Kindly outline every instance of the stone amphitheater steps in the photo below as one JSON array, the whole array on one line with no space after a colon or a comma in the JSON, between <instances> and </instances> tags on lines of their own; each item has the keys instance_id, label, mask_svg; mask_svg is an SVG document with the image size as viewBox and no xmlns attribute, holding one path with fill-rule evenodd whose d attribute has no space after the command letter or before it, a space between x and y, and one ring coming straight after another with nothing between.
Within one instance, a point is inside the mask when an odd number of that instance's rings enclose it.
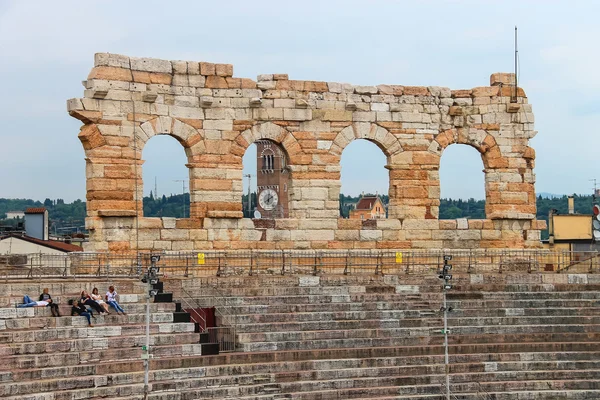
<instances>
[{"instance_id":1,"label":"stone amphitheater steps","mask_svg":"<svg viewBox=\"0 0 600 400\"><path fill-rule=\"evenodd\" d=\"M145 335L145 325L124 325L122 326L101 326L89 328L71 328L62 330L70 333L63 335L59 333L51 338L44 337L44 331L33 333L27 336L34 336L30 340L7 343L0 345L0 355L5 356L34 353L38 354L59 352L74 349L105 347L106 341L109 347L122 347L121 344L136 345L141 337ZM155 341L163 341L169 337L165 335L160 337L159 333L194 333L195 328L193 323L168 323L170 324L150 325L150 332ZM94 344L96 340L99 344Z\"/></svg>"},{"instance_id":2,"label":"stone amphitheater steps","mask_svg":"<svg viewBox=\"0 0 600 400\"><path fill-rule=\"evenodd\" d=\"M7 344L13 343L42 342L57 340L85 338L88 337L105 337L127 335L145 332L145 325L144 321L136 322L127 322L119 325L110 323L103 316L99 316L95 319L92 319L93 327L88 327L87 320L83 317L69 317L75 321L69 321L74 324L72 325L51 328L45 326L41 329L32 330L25 328L12 329L0 332L0 343ZM174 332L180 332L189 331L190 327L186 327L183 323L173 323L173 314L162 313L160 314L153 314L151 325L151 333L166 332L170 330Z\"/></svg>"},{"instance_id":3,"label":"stone amphitheater steps","mask_svg":"<svg viewBox=\"0 0 600 400\"><path fill-rule=\"evenodd\" d=\"M600 312L600 298L581 299L577 298L555 299L539 298L537 299L520 299L491 301L483 300L449 300L448 304L458 310L468 310L472 313L477 313L477 310L485 310L498 313L513 309L517 312L536 312L535 310L553 308L560 313L562 307L573 311L573 302L577 301L578 309L588 310L595 314ZM441 300L422 302L412 301L405 299L399 302L384 301L333 303L326 304L329 312L358 312L392 310L396 312L405 311L439 310ZM233 313L241 316L252 315L298 313L311 313L323 311L323 303L313 304L293 304L283 300L287 304L263 302L266 304L241 304L225 307ZM228 300L228 305L233 302Z\"/></svg>"},{"instance_id":4,"label":"stone amphitheater steps","mask_svg":"<svg viewBox=\"0 0 600 400\"><path fill-rule=\"evenodd\" d=\"M382 319L333 320L327 319L323 320L288 322L248 323L245 324L237 323L237 328L239 332L249 334L257 332L267 332L322 331L338 330L340 331L349 330L372 329L415 328L429 328L434 327L439 328L443 323L441 317L435 318L427 318L413 319L409 318L401 319Z\"/></svg>"},{"instance_id":5,"label":"stone amphitheater steps","mask_svg":"<svg viewBox=\"0 0 600 400\"><path fill-rule=\"evenodd\" d=\"M413 302L401 301L399 302L380 302L360 303L356 302L336 303L331 303L327 304L327 308L328 312L355 312L378 311L388 310L391 311L401 311L417 313L440 309L440 301L422 302ZM300 305L290 304L268 304L243 305L220 307L235 315L258 315L276 313L286 314L291 313L310 313L319 312L324 310L323 304L304 304Z\"/></svg>"},{"instance_id":6,"label":"stone amphitheater steps","mask_svg":"<svg viewBox=\"0 0 600 400\"><path fill-rule=\"evenodd\" d=\"M443 399L440 385L444 380L442 321L439 310L442 298L439 282L435 277L398 277L306 277L308 283L321 279L321 286L298 287L300 278L284 277L279 286L277 277L235 278L236 288L226 288L228 309L237 315L236 322L242 348L255 352L222 354L217 356L193 356L193 344L176 344L155 347L151 368L152 399L179 400L210 398L269 400L286 399ZM456 309L449 316L450 333L451 389L458 398L476 400L479 381L497 399L536 399L558 394L563 386L568 399L594 398L596 388L590 383L600 372L600 285L520 283L543 279L532 274L519 276L499 276L498 283L514 279L515 284L468 284L470 276L456 276L455 290L448 295L448 303ZM45 365L55 354L15 356L23 368L0 372L0 390L10 387L9 398L55 400L111 397L130 400L143 398L141 349L135 346L130 348L66 352L57 354L66 364ZM130 325L133 333L143 322L143 305L138 297L131 296L133 316L125 321L106 318L105 323ZM86 329L75 326L68 328L58 321L46 330L69 331L74 340L87 340L91 338L75 338ZM79 363L95 365L93 379L73 372ZM544 277L549 282L567 280L555 274ZM28 387L27 383L41 380L45 386ZM35 317L51 324L52 319L40 314ZM27 317L30 325L19 330L36 329L31 323L35 318ZM168 323L157 318L156 325ZM220 282L233 282L224 277ZM540 385L547 380L551 385Z\"/></svg>"},{"instance_id":7,"label":"stone amphitheater steps","mask_svg":"<svg viewBox=\"0 0 600 400\"><path fill-rule=\"evenodd\" d=\"M293 319L296 322L321 321L370 320L404 320L412 318L437 317L441 318L441 313L430 314L430 312L421 310L396 310L346 311L334 311L294 312ZM600 317L600 308L588 307L584 308L562 308L557 310L542 308L520 308L489 310L479 308L467 309L455 309L450 315L450 319L465 318L496 317L578 317ZM238 326L246 324L261 324L274 323L289 320L291 311L286 312L274 312L255 314L256 313L237 314L236 319ZM272 311L267 308L261 311Z\"/></svg>"}]
</instances>

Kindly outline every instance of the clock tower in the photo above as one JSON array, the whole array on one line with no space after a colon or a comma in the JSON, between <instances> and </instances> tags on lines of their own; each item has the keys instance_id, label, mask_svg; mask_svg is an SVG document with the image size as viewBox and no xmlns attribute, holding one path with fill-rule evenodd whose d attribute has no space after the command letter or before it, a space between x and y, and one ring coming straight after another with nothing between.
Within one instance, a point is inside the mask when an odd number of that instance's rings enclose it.
<instances>
[{"instance_id":1,"label":"clock tower","mask_svg":"<svg viewBox=\"0 0 600 400\"><path fill-rule=\"evenodd\" d=\"M277 144L269 140L260 140L256 142L257 150L257 197L258 201L257 208L260 212L263 218L271 219L278 218L287 218L289 207L288 194L289 172L287 165L285 154Z\"/></svg>"}]
</instances>

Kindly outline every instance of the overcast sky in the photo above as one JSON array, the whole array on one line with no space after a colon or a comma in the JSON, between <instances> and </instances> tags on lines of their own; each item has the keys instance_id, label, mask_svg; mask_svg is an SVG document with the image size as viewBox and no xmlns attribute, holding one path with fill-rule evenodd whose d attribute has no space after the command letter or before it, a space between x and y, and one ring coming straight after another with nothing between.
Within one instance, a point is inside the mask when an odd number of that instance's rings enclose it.
<instances>
[{"instance_id":1,"label":"overcast sky","mask_svg":"<svg viewBox=\"0 0 600 400\"><path fill-rule=\"evenodd\" d=\"M0 0L0 75L3 79L0 100L0 197L43 199L47 197L71 200L85 197L84 153L77 136L80 123L66 114L66 99L83 95L82 83L92 67L94 52L108 52L173 60L193 60L234 64L234 76L255 78L260 73L288 73L291 79L334 81L365 85L388 84L445 86L456 89L488 85L490 73L513 70L513 25L519 26L520 82L535 110L537 137L530 142L536 151L537 192L591 193L591 178L598 178L600 107L600 54L598 50L600 2L592 1L448 1L246 1L23 1ZM349 146L342 159L343 192L355 194L364 191L388 191L384 157L374 145L360 141ZM441 158L442 197L483 198L482 162L477 152L469 147L455 145ZM181 193L181 183L173 181L187 178L183 151L172 138L153 138L144 151L145 194L153 187L156 176L160 193Z\"/></svg>"}]
</instances>

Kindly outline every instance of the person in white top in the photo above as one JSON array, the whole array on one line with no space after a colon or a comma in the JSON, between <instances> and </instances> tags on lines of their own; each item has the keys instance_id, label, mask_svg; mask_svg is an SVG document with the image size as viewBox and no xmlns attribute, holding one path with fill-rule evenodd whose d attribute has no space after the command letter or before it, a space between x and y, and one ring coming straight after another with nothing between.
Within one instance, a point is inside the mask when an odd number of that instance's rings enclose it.
<instances>
[{"instance_id":1,"label":"person in white top","mask_svg":"<svg viewBox=\"0 0 600 400\"><path fill-rule=\"evenodd\" d=\"M103 308L107 314L110 314L108 305L102 298L98 293L98 289L94 287L90 296L93 300Z\"/></svg>"},{"instance_id":2,"label":"person in white top","mask_svg":"<svg viewBox=\"0 0 600 400\"><path fill-rule=\"evenodd\" d=\"M106 303L114 308L117 312L117 314L122 313L120 314L127 315L117 301L117 298L118 294L114 287L115 286L110 286L108 292L107 292L105 297L106 299Z\"/></svg>"}]
</instances>

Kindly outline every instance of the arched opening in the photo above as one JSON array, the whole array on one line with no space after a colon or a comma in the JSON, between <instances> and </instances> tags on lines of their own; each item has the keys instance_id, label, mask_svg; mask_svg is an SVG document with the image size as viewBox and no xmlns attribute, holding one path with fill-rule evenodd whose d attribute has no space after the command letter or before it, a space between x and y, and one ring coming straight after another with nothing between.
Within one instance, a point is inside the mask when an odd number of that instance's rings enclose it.
<instances>
[{"instance_id":1,"label":"arched opening","mask_svg":"<svg viewBox=\"0 0 600 400\"><path fill-rule=\"evenodd\" d=\"M289 205L290 177L287 156L282 147L272 140L260 139L250 145L243 156L243 188L242 205L245 218L261 218L266 219L285 218L289 217Z\"/></svg>"},{"instance_id":2,"label":"arched opening","mask_svg":"<svg viewBox=\"0 0 600 400\"><path fill-rule=\"evenodd\" d=\"M145 145L143 151L144 162L143 167L143 217L164 217L189 218L190 212L189 177L189 170L186 166L187 158L184 147L176 139L168 135L155 135Z\"/></svg>"},{"instance_id":3,"label":"arched opening","mask_svg":"<svg viewBox=\"0 0 600 400\"><path fill-rule=\"evenodd\" d=\"M485 200L486 196L484 167L481 155L477 149L465 144L452 144L443 151L440 163L439 175L440 185L440 200L439 219L448 219L465 218L474 219L485 219Z\"/></svg>"},{"instance_id":4,"label":"arched opening","mask_svg":"<svg viewBox=\"0 0 600 400\"><path fill-rule=\"evenodd\" d=\"M365 139L352 140L342 152L341 161L341 189L339 198L340 206L340 217L356 219L378 219L387 218L389 199L389 172L385 167L387 163L387 157L375 143Z\"/></svg>"}]
</instances>

